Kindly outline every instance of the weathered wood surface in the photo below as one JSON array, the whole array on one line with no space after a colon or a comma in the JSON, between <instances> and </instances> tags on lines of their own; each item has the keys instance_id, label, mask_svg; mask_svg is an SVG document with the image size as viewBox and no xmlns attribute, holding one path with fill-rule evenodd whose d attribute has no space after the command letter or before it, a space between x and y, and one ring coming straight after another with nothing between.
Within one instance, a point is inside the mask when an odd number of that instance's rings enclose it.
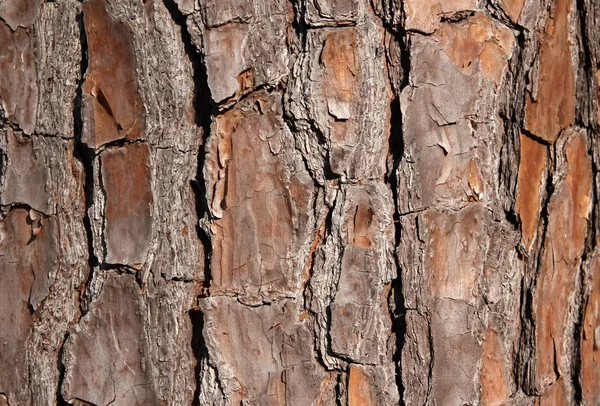
<instances>
[{"instance_id":1,"label":"weathered wood surface","mask_svg":"<svg viewBox=\"0 0 600 406\"><path fill-rule=\"evenodd\" d=\"M600 381L600 3L593 0L137 0L0 0L0 405L537 405L600 405Z\"/></svg>"}]
</instances>

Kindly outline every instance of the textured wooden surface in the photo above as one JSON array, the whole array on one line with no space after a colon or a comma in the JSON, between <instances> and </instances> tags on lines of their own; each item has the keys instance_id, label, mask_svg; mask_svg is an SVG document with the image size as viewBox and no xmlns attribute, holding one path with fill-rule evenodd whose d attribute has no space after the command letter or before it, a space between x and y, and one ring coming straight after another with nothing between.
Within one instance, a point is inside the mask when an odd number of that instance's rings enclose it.
<instances>
[{"instance_id":1,"label":"textured wooden surface","mask_svg":"<svg viewBox=\"0 0 600 406\"><path fill-rule=\"evenodd\" d=\"M54 405L596 405L600 404L600 87L600 3L587 0L0 0L0 405Z\"/></svg>"}]
</instances>

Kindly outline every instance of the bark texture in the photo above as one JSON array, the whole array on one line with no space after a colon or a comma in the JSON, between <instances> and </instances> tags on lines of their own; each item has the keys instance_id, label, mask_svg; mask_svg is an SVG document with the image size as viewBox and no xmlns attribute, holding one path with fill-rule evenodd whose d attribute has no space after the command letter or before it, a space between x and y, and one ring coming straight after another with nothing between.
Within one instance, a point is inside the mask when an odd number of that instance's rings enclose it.
<instances>
[{"instance_id":1,"label":"bark texture","mask_svg":"<svg viewBox=\"0 0 600 406\"><path fill-rule=\"evenodd\" d=\"M600 405L600 2L587 0L0 0L0 406L33 405L580 405Z\"/></svg>"}]
</instances>

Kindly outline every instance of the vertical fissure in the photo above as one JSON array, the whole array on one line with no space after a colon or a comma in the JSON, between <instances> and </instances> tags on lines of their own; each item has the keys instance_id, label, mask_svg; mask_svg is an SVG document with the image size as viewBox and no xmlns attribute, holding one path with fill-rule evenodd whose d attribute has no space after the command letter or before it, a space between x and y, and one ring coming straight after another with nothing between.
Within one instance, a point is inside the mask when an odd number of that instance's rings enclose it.
<instances>
[{"instance_id":1,"label":"vertical fissure","mask_svg":"<svg viewBox=\"0 0 600 406\"><path fill-rule=\"evenodd\" d=\"M292 26L301 42L302 46L302 52L306 51L307 32L308 28L305 21L306 9L306 1L301 1L290 0L294 9L294 13L295 17L292 23Z\"/></svg>"},{"instance_id":2,"label":"vertical fissure","mask_svg":"<svg viewBox=\"0 0 600 406\"><path fill-rule=\"evenodd\" d=\"M173 21L180 29L181 37L185 52L191 63L194 87L193 103L195 123L202 131L202 140L197 157L197 171L195 180L191 181L191 186L195 196L195 209L199 221L196 225L196 233L204 248L204 268L203 295L207 295L212 277L210 268L211 254L211 244L209 231L201 225L209 218L208 203L206 199L205 181L203 173L205 154L204 148L209 137L214 107L207 77L206 67L202 61L203 55L194 43L187 27L187 18L179 9L174 0L164 0L164 4L170 14Z\"/></svg>"},{"instance_id":3,"label":"vertical fissure","mask_svg":"<svg viewBox=\"0 0 600 406\"><path fill-rule=\"evenodd\" d=\"M205 297L210 295L210 287L212 278L211 267L212 246L210 238L210 214L206 197L206 185L203 172L205 161L205 147L210 134L210 130L215 108L208 82L206 69L201 51L193 41L187 26L187 18L179 9L176 3L172 0L164 0L164 4L169 12L174 23L180 28L181 38L185 52L190 61L193 79L193 102L195 125L201 129L202 141L197 154L197 170L195 179L190 182L195 197L195 209L198 220L196 224L196 234L203 247L204 253L204 265L202 286L198 296ZM192 405L201 405L201 376L204 362L209 358L208 350L203 336L204 326L204 313L198 308L192 308L188 313L192 327L192 339L190 344L195 359L194 376L196 386L194 392Z\"/></svg>"},{"instance_id":4,"label":"vertical fissure","mask_svg":"<svg viewBox=\"0 0 600 406\"><path fill-rule=\"evenodd\" d=\"M593 41L588 30L588 11L589 4L584 0L576 0L575 5L577 12L579 35L579 58L583 63L579 63L577 91L576 123L585 128L588 141L588 151L591 157L592 166L591 205L590 217L588 223L586 239L577 278L579 290L577 294L576 318L573 331L573 347L571 355L573 360L571 367L571 381L574 392L574 399L577 404L584 403L583 394L582 359L581 344L585 319L585 313L587 305L587 292L588 288L586 267L592 267L591 262L598 237L597 225L600 208L598 201L598 189L597 180L599 163L597 135L598 123L595 118L595 109L600 108L595 101L594 92L598 91L594 87L594 81L595 56L591 47Z\"/></svg>"},{"instance_id":5,"label":"vertical fissure","mask_svg":"<svg viewBox=\"0 0 600 406\"><path fill-rule=\"evenodd\" d=\"M524 129L526 93L529 83L529 73L534 61L530 49L533 45L524 28L517 25L510 24L517 34L514 54L509 63L509 71L502 96L502 104L499 114L504 126L502 145L498 169L498 180L501 193L507 196L516 196L518 179L518 174L521 156L520 152L521 148L520 139L521 132L538 142L538 138L529 133ZM516 346L516 352L512 367L512 373L517 389L530 396L536 395L534 358L535 354L535 326L533 300L546 233L548 220L547 205L553 192L552 169L548 167L546 174L545 194L542 198L537 240L530 253L520 244L516 247L521 260L525 262L525 269L520 282L519 336ZM521 223L520 217L516 210L516 198L502 199L503 204L504 218L515 230L520 231Z\"/></svg>"},{"instance_id":6,"label":"vertical fissure","mask_svg":"<svg viewBox=\"0 0 600 406\"><path fill-rule=\"evenodd\" d=\"M56 393L56 398L57 406L66 406L71 404L65 400L63 396L61 391L65 376L66 369L64 363L63 364L64 348L65 344L69 336L68 331L64 336L62 341L58 352L57 363L57 368L59 373L59 377L58 382Z\"/></svg>"},{"instance_id":7,"label":"vertical fissure","mask_svg":"<svg viewBox=\"0 0 600 406\"><path fill-rule=\"evenodd\" d=\"M196 406L200 404L200 381L201 367L202 360L208 356L208 351L203 337L204 319L203 313L199 310L192 309L188 312L192 327L192 336L191 345L196 364L194 369L194 373L196 382L196 387L194 393L192 405Z\"/></svg>"},{"instance_id":8,"label":"vertical fissure","mask_svg":"<svg viewBox=\"0 0 600 406\"><path fill-rule=\"evenodd\" d=\"M549 216L549 205L554 192L553 173L556 163L549 160L541 203L540 218L540 225L538 229L539 237L532 249L533 254L526 258L525 273L522 277L521 286L521 308L520 312L521 322L521 329L517 356L515 360L514 372L515 372L517 387L530 396L535 396L539 394L535 384L535 377L536 335L536 325L534 315L534 298L543 257L545 252L546 242L548 238ZM548 152L553 152L551 147ZM554 156L555 152L549 155Z\"/></svg>"},{"instance_id":9,"label":"vertical fissure","mask_svg":"<svg viewBox=\"0 0 600 406\"><path fill-rule=\"evenodd\" d=\"M93 242L93 233L89 211L92 207L94 203L94 178L93 167L95 156L94 150L86 145L82 140L83 130L83 92L82 88L88 66L88 60L87 39L84 25L83 12L79 16L79 21L81 52L81 59L80 68L81 74L73 103L74 129L74 157L80 162L83 167L84 173L83 181L85 205L85 211L83 219L84 227L86 232L88 249L88 263L90 270L99 265L99 260L94 251Z\"/></svg>"},{"instance_id":10,"label":"vertical fissure","mask_svg":"<svg viewBox=\"0 0 600 406\"><path fill-rule=\"evenodd\" d=\"M78 14L79 38L81 48L80 63L80 75L73 104L73 128L74 134L73 149L73 156L81 164L83 172L82 183L84 195L84 207L83 224L86 235L88 256L87 261L89 267L87 276L80 287L78 299L79 311L70 324L76 324L81 317L87 313L87 308L85 299L89 283L93 275L93 269L99 265L99 261L94 251L93 234L89 211L93 205L94 195L93 163L95 156L94 151L82 141L83 127L83 92L82 87L88 67L88 48L84 22L83 12ZM60 406L71 404L63 398L62 389L65 377L66 368L63 362L65 344L69 336L68 330L64 335L59 347L57 359L58 381L56 391L56 404Z\"/></svg>"},{"instance_id":11,"label":"vertical fissure","mask_svg":"<svg viewBox=\"0 0 600 406\"><path fill-rule=\"evenodd\" d=\"M525 60L525 49L528 43L523 30L519 30L516 38L515 55L509 64L510 79L506 83L506 90L503 95L502 107L499 113L500 117L504 124L503 144L501 150L498 172L500 189L508 196L516 196L518 170L520 158L520 133L524 120L525 92L528 81L528 70L523 67ZM506 199L504 210L509 223L514 224L513 219L518 218L515 207L515 199Z\"/></svg>"},{"instance_id":12,"label":"vertical fissure","mask_svg":"<svg viewBox=\"0 0 600 406\"><path fill-rule=\"evenodd\" d=\"M391 311L393 315L392 327L395 334L396 342L393 358L396 374L396 384L399 396L399 404L403 405L405 388L402 378L402 352L404 348L406 337L406 306L403 292L402 273L398 251L401 241L402 230L400 218L398 189L399 185L399 169L404 153L403 118L401 109L400 94L409 84L411 64L410 55L410 39L403 22L396 27L385 27L392 36L392 40L397 42L400 50L400 57L401 81L398 89L393 89L394 97L390 103L390 129L389 148L390 156L385 180L391 189L394 208L393 212L394 234L394 259L397 277L391 282L392 289L388 301L388 306L393 307ZM405 18L404 3L401 2L400 11L403 21ZM387 70L394 69L393 65L387 60ZM388 83L393 84L391 76Z\"/></svg>"},{"instance_id":13,"label":"vertical fissure","mask_svg":"<svg viewBox=\"0 0 600 406\"><path fill-rule=\"evenodd\" d=\"M389 185L392 193L394 208L393 212L394 234L394 259L397 277L391 282L392 288L389 301L393 301L393 317L392 327L396 337L396 344L393 356L396 372L396 384L398 388L400 404L403 404L404 394L405 389L402 381L401 360L403 348L405 343L406 325L406 309L402 281L402 271L397 251L400 245L402 230L398 205L399 198L398 195L398 171L404 152L404 147L402 129L402 116L399 97L397 94L390 104L391 117L390 130L391 130L390 139L391 164L388 172L386 175L386 181ZM405 82L408 72L404 71L403 83ZM403 50L403 54L409 51Z\"/></svg>"},{"instance_id":14,"label":"vertical fissure","mask_svg":"<svg viewBox=\"0 0 600 406\"><path fill-rule=\"evenodd\" d=\"M591 207L590 216L588 223L586 239L583 253L578 271L577 282L579 289L577 293L576 310L577 310L573 333L573 347L571 356L573 360L571 367L571 381L574 391L574 399L577 404L583 404L582 369L582 363L581 342L583 338L583 333L585 313L587 305L587 289L588 289L586 268L590 266L592 258L598 237L598 232L597 228L598 220L598 212L600 208L598 201L598 187L597 183L598 169L598 155L594 153L597 147L597 142L593 131L587 130L589 146L588 152L592 158L592 170Z\"/></svg>"}]
</instances>

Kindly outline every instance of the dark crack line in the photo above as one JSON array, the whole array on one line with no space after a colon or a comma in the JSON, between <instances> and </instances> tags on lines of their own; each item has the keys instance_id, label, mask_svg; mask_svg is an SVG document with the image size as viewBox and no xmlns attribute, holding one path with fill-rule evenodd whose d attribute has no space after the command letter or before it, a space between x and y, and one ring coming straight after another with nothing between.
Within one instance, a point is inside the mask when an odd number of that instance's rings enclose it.
<instances>
[{"instance_id":1,"label":"dark crack line","mask_svg":"<svg viewBox=\"0 0 600 406\"><path fill-rule=\"evenodd\" d=\"M79 16L80 41L81 45L81 60L80 67L81 75L76 92L76 96L73 102L74 109L73 113L74 119L74 157L82 164L84 172L84 188L85 210L83 221L87 237L88 251L88 264L91 270L100 263L94 252L93 243L93 235L89 211L94 203L94 184L93 163L95 158L95 154L94 150L86 145L82 140L84 120L82 108L83 100L83 92L82 87L84 80L84 76L87 71L88 63L88 58L87 39L84 25L83 12Z\"/></svg>"},{"instance_id":2,"label":"dark crack line","mask_svg":"<svg viewBox=\"0 0 600 406\"><path fill-rule=\"evenodd\" d=\"M205 160L205 149L210 133L211 125L216 109L208 83L206 68L203 62L203 56L193 40L187 27L187 18L178 8L174 0L164 0L164 4L169 12L174 23L180 27L181 37L185 52L191 63L194 85L193 103L195 115L195 124L202 129L202 142L197 155L197 171L195 179L190 182L195 199L195 208L198 221L196 225L196 232L204 250L204 275L201 296L210 296L209 290L212 278L211 267L212 246L210 238L210 232L207 228L209 224L210 216L209 206L206 197L206 184L203 172ZM192 325L192 336L191 347L196 362L194 370L195 387L192 404L200 406L201 389L202 391L201 378L203 364L209 362L209 353L203 336L204 324L204 315L199 308L189 310L188 314ZM217 375L217 384L221 384L218 375L218 370L214 368ZM206 223L204 228L201 223Z\"/></svg>"},{"instance_id":3,"label":"dark crack line","mask_svg":"<svg viewBox=\"0 0 600 406\"><path fill-rule=\"evenodd\" d=\"M404 405L405 388L402 379L402 354L406 341L406 311L405 298L403 293L402 270L397 250L401 243L402 230L400 218L398 187L399 187L399 171L404 155L405 150L403 129L403 118L400 102L400 94L409 84L411 67L410 50L410 37L403 24L398 25L398 27L388 27L382 19L384 27L398 44L400 49L400 64L402 79L399 89L394 89L397 93L390 103L390 131L389 146L390 156L385 181L391 189L394 207L393 213L394 235L394 260L397 276L391 283L392 287L388 301L389 308L393 297L393 311L392 326L396 339L395 351L392 357L396 373L396 384L399 396L399 404ZM395 68L386 52L387 70ZM401 15L405 16L404 3L401 2ZM388 76L388 83L392 86L392 78Z\"/></svg>"},{"instance_id":4,"label":"dark crack line","mask_svg":"<svg viewBox=\"0 0 600 406\"><path fill-rule=\"evenodd\" d=\"M93 163L95 155L94 151L82 142L83 126L83 113L82 109L83 97L82 87L88 66L88 52L87 39L84 24L83 13L79 13L78 17L79 31L81 48L80 77L73 102L74 158L80 162L84 172L83 181L85 212L82 218L87 241L88 255L87 261L89 268L87 277L79 288L79 312L70 324L76 323L87 311L85 304L85 298L89 282L91 281L94 267L100 265L94 251L92 226L89 211L93 205L94 191L94 184ZM57 405L61 406L71 404L64 399L61 391L65 377L65 366L63 362L65 344L69 336L69 332L67 330L60 345L57 360L57 366L59 374L56 396Z\"/></svg>"},{"instance_id":5,"label":"dark crack line","mask_svg":"<svg viewBox=\"0 0 600 406\"><path fill-rule=\"evenodd\" d=\"M577 404L583 404L582 369L582 365L581 342L583 335L585 312L587 305L587 290L589 285L586 283L587 277L586 266L591 267L592 254L594 252L599 231L597 227L600 206L598 202L598 187L597 183L598 175L598 164L597 160L600 159L593 151L598 149L597 138L594 131L586 131L589 144L589 152L592 159L592 181L591 194L592 206L588 223L585 245L578 273L579 292L577 292L578 303L577 310L577 317L574 324L572 357L573 361L571 368L571 379L574 391L574 399Z\"/></svg>"},{"instance_id":6,"label":"dark crack line","mask_svg":"<svg viewBox=\"0 0 600 406\"><path fill-rule=\"evenodd\" d=\"M65 366L63 362L64 352L64 347L69 335L68 331L64 336L62 341L60 345L57 360L57 367L59 374L58 379L58 383L56 392L56 396L57 406L66 406L71 404L64 399L61 390L64 382L66 370Z\"/></svg>"},{"instance_id":7,"label":"dark crack line","mask_svg":"<svg viewBox=\"0 0 600 406\"><path fill-rule=\"evenodd\" d=\"M196 177L190 184L195 196L195 208L198 219L207 221L210 214L206 197L206 184L203 173L205 157L205 146L210 134L210 129L215 110L214 104L208 82L206 68L203 62L203 56L198 48L194 43L187 27L187 18L178 8L174 0L164 0L164 4L176 25L180 27L182 44L191 64L194 83L194 96L193 103L195 115L195 123L202 131L203 142L198 152ZM203 287L205 291L204 295L208 295L208 291L212 278L210 263L211 263L212 248L209 231L204 229L198 222L196 226L196 233L204 248L204 280Z\"/></svg>"}]
</instances>

